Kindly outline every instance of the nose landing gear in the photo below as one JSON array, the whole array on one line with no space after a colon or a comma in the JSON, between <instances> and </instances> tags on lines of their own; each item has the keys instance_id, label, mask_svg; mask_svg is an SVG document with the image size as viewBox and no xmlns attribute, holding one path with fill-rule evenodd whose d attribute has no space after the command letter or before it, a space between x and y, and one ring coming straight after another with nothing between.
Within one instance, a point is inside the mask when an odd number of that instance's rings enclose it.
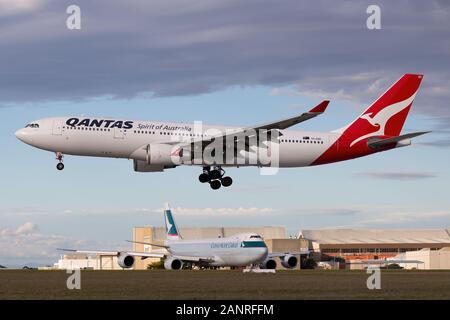
<instances>
[{"instance_id":1,"label":"nose landing gear","mask_svg":"<svg viewBox=\"0 0 450 320\"><path fill-rule=\"evenodd\" d=\"M63 158L63 154L61 152L57 152L56 155L56 160L60 161L59 162L56 166L57 170L59 170L60 171L64 169Z\"/></svg>"},{"instance_id":2,"label":"nose landing gear","mask_svg":"<svg viewBox=\"0 0 450 320\"><path fill-rule=\"evenodd\" d=\"M219 166L214 167L211 171L211 167L208 166L203 168L203 173L199 175L199 182L204 183L208 182L213 190L218 190L221 186L226 187L227 187L231 186L233 181L231 177L227 176L225 176L225 171Z\"/></svg>"}]
</instances>

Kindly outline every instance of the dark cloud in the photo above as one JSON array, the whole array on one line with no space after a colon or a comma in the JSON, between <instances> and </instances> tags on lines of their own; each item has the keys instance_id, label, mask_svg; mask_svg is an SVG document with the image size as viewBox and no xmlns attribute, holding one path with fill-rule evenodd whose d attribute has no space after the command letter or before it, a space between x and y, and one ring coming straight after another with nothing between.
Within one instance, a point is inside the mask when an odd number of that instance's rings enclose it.
<instances>
[{"instance_id":1,"label":"dark cloud","mask_svg":"<svg viewBox=\"0 0 450 320\"><path fill-rule=\"evenodd\" d=\"M415 144L427 146L437 147L441 148L442 147L446 148L450 147L450 139L440 139L442 140L438 140L426 142L419 142Z\"/></svg>"},{"instance_id":2,"label":"dark cloud","mask_svg":"<svg viewBox=\"0 0 450 320\"><path fill-rule=\"evenodd\" d=\"M406 181L424 179L433 178L437 176L433 173L421 172L406 172L402 173L396 172L363 172L357 174L358 176L369 177L369 178L382 179L402 181Z\"/></svg>"},{"instance_id":3,"label":"dark cloud","mask_svg":"<svg viewBox=\"0 0 450 320\"><path fill-rule=\"evenodd\" d=\"M446 1L378 1L382 11L382 29L369 31L366 27L366 8L373 1L232 1L143 0L121 1L117 0L77 1L82 11L82 31L70 31L65 28L66 7L74 1L32 0L33 6L23 11L14 10L0 18L0 49L2 53L0 85L0 104L62 100L76 100L99 96L132 97L143 93L161 96L192 95L238 85L248 86L255 85L285 86L295 84L295 89L304 94L366 102L378 95L391 82L406 72L425 73L425 82L415 105L418 111L435 117L450 117L447 105L450 97L450 8Z\"/></svg>"}]
</instances>

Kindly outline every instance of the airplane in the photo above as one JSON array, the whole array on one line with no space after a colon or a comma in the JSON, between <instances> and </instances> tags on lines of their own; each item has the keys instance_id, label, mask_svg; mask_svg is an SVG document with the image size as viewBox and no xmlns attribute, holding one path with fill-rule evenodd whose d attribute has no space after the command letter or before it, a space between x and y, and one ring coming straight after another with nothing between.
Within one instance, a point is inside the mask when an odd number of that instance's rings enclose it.
<instances>
[{"instance_id":1,"label":"airplane","mask_svg":"<svg viewBox=\"0 0 450 320\"><path fill-rule=\"evenodd\" d=\"M330 101L323 101L308 111L293 117L260 125L243 128L228 126L216 126L180 123L131 120L90 117L57 117L33 121L15 133L16 137L23 142L40 149L54 152L58 161L57 170L64 170L63 154L73 155L132 159L135 172L159 172L182 165L194 165L202 167L202 172L199 176L199 182L208 183L213 190L230 186L233 182L232 178L225 175L224 167L251 166L285 168L313 166L348 160L410 145L411 139L430 131L400 134L423 77L419 74L405 74L374 102L355 120L343 128L327 132L313 132L286 130L292 126L313 118L325 112Z\"/></svg>"},{"instance_id":2,"label":"airplane","mask_svg":"<svg viewBox=\"0 0 450 320\"><path fill-rule=\"evenodd\" d=\"M262 269L274 269L278 266L275 258L279 258L283 267L291 269L297 266L299 259L296 257L303 254L309 254L309 250L293 252L268 253L268 249L262 237L255 233L242 233L227 237L220 238L189 240L184 240L179 231L168 203L164 210L166 234L166 239L163 245L145 242L133 241L128 242L153 246L165 249L166 252L105 251L62 249L57 250L85 254L90 254L116 256L119 266L123 268L132 268L135 262L135 257L141 257L141 259L152 258L160 258L164 259L164 268L171 270L179 270L185 267L190 269L192 266L207 267L236 267L257 266Z\"/></svg>"}]
</instances>

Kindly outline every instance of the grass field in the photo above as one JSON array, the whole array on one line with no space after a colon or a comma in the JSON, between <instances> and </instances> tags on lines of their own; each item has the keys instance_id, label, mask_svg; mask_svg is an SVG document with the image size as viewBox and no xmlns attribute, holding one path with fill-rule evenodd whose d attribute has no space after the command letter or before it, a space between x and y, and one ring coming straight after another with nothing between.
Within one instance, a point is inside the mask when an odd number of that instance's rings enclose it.
<instances>
[{"instance_id":1,"label":"grass field","mask_svg":"<svg viewBox=\"0 0 450 320\"><path fill-rule=\"evenodd\" d=\"M275 274L244 274L239 271L169 271L162 270L148 271L81 271L81 290L67 290L66 280L69 275L62 271L0 270L0 299L198 299L450 299L450 271L419 271L381 270L381 290L368 290L366 286L367 274L363 271L325 271L313 270L291 271L279 271Z\"/></svg>"}]
</instances>

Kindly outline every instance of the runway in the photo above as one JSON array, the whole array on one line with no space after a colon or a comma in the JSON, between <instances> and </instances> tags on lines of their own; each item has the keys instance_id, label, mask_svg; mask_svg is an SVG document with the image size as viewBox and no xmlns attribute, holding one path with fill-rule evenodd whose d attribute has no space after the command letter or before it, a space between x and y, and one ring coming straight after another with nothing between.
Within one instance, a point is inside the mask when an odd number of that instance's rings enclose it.
<instances>
[{"instance_id":1,"label":"runway","mask_svg":"<svg viewBox=\"0 0 450 320\"><path fill-rule=\"evenodd\" d=\"M0 270L0 299L198 299L361 299L450 299L450 271L425 271L381 270L381 290L367 290L366 281L369 275L364 271L327 271L319 270L279 271L275 274L244 274L240 271L169 271L165 270L139 271L81 271L81 290L67 290L66 281L69 276L65 271Z\"/></svg>"}]
</instances>

